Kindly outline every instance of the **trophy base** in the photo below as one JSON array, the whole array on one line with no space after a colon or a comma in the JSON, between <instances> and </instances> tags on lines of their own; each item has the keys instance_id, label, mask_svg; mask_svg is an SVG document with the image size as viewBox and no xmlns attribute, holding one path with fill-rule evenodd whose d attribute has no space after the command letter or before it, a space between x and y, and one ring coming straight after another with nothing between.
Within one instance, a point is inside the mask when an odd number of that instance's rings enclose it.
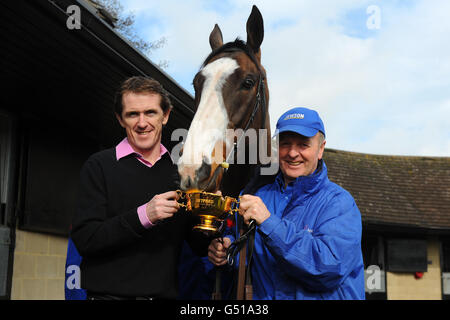
<instances>
[{"instance_id":1,"label":"trophy base","mask_svg":"<svg viewBox=\"0 0 450 320\"><path fill-rule=\"evenodd\" d=\"M199 222L199 223L192 229L201 231L210 234L218 233L219 232L220 224L221 224L223 220L221 220L217 219L217 217L209 215L199 215L198 217L200 221Z\"/></svg>"}]
</instances>

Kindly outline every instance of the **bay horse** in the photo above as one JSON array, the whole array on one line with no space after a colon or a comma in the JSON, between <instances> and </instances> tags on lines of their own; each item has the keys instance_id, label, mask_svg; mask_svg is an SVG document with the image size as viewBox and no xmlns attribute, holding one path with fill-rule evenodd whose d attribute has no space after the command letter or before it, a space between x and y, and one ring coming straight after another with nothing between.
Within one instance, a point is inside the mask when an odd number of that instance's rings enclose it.
<instances>
[{"instance_id":1,"label":"bay horse","mask_svg":"<svg viewBox=\"0 0 450 320\"><path fill-rule=\"evenodd\" d=\"M268 110L269 94L265 69L261 64L261 45L264 35L263 18L257 7L253 6L252 11L246 23L247 39L246 43L238 38L234 41L224 44L221 30L217 23L210 34L209 41L212 51L205 60L193 81L195 92L195 107L196 111L183 146L182 154L178 162L178 169L180 176L180 188L185 191L193 189L209 192L215 192L220 189L223 195L237 197L251 177L255 163L249 163L250 156L247 151L245 163L231 164L228 169L224 169L223 163L233 162L236 158L237 148L240 143L248 145L247 140L227 135L228 130L240 129L246 133L250 129L266 129L266 152L271 153L271 141L270 122ZM258 134L257 141L250 142L259 144L261 138ZM261 163L259 154L257 164Z\"/></svg>"}]
</instances>

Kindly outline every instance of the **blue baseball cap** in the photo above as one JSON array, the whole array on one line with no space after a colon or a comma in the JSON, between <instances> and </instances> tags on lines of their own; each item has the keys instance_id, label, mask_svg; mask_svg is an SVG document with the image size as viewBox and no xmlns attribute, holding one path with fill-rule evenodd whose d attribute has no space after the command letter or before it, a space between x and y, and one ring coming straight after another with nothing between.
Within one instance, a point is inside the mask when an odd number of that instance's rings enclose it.
<instances>
[{"instance_id":1,"label":"blue baseball cap","mask_svg":"<svg viewBox=\"0 0 450 320\"><path fill-rule=\"evenodd\" d=\"M318 131L322 132L325 137L325 131L323 123L319 115L316 111L306 108L301 107L297 107L289 110L282 115L277 122L276 127L275 136L283 132L289 131L294 132L307 137L312 137L316 135Z\"/></svg>"}]
</instances>

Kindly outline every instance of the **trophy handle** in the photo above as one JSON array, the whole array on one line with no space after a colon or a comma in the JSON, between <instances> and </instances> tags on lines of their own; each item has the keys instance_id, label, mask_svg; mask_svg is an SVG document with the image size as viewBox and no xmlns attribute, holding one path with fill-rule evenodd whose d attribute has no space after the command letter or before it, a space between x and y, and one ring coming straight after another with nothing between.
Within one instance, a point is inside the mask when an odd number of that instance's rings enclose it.
<instances>
[{"instance_id":1,"label":"trophy handle","mask_svg":"<svg viewBox=\"0 0 450 320\"><path fill-rule=\"evenodd\" d=\"M238 199L231 198L232 200L231 208L229 212L229 215L234 216L232 215L239 214L239 207L241 196L239 196ZM250 220L247 228L250 230L252 230L255 226L255 220L251 219Z\"/></svg>"},{"instance_id":2,"label":"trophy handle","mask_svg":"<svg viewBox=\"0 0 450 320\"><path fill-rule=\"evenodd\" d=\"M178 189L179 190L174 191L179 195L180 199L184 199L186 195L186 193Z\"/></svg>"},{"instance_id":3,"label":"trophy handle","mask_svg":"<svg viewBox=\"0 0 450 320\"><path fill-rule=\"evenodd\" d=\"M231 207L230 211L230 215L233 215L238 214L240 201L241 197L240 195L238 198L239 199L232 198L232 203L230 207Z\"/></svg>"},{"instance_id":4,"label":"trophy handle","mask_svg":"<svg viewBox=\"0 0 450 320\"><path fill-rule=\"evenodd\" d=\"M182 202L179 201L182 200L183 200L187 198L186 195L186 193L180 190L176 190L176 192L178 195L179 196L179 200L177 200L177 204L178 203L180 207L184 208L188 208L189 207L188 204L186 204ZM188 199L187 199L188 201L190 200Z\"/></svg>"}]
</instances>

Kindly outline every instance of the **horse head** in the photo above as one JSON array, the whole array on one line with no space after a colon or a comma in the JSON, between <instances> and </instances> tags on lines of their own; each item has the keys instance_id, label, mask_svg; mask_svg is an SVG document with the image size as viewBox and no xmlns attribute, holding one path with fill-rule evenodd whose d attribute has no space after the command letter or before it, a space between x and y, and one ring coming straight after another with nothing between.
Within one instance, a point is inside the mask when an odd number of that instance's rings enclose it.
<instances>
[{"instance_id":1,"label":"horse head","mask_svg":"<svg viewBox=\"0 0 450 320\"><path fill-rule=\"evenodd\" d=\"M254 5L247 22L247 42L237 39L233 42L223 43L222 33L217 23L211 32L209 40L212 51L206 59L193 81L195 92L195 104L196 112L190 126L178 164L178 168L180 176L180 188L184 190L197 189L209 192L215 192L220 188L224 193L235 194L247 181L246 177L242 175L242 170L249 171L249 158L244 163L232 164L225 175L225 188L234 190L224 190L224 163L233 162L236 156L236 146L239 142L239 135L229 133L240 129L241 134L249 129L266 129L266 148L270 153L270 122L267 108L269 96L265 69L261 64L261 51L260 47L264 37L263 20L261 14ZM233 172L236 179L237 183L233 182ZM242 144L249 144L244 138Z\"/></svg>"}]
</instances>

